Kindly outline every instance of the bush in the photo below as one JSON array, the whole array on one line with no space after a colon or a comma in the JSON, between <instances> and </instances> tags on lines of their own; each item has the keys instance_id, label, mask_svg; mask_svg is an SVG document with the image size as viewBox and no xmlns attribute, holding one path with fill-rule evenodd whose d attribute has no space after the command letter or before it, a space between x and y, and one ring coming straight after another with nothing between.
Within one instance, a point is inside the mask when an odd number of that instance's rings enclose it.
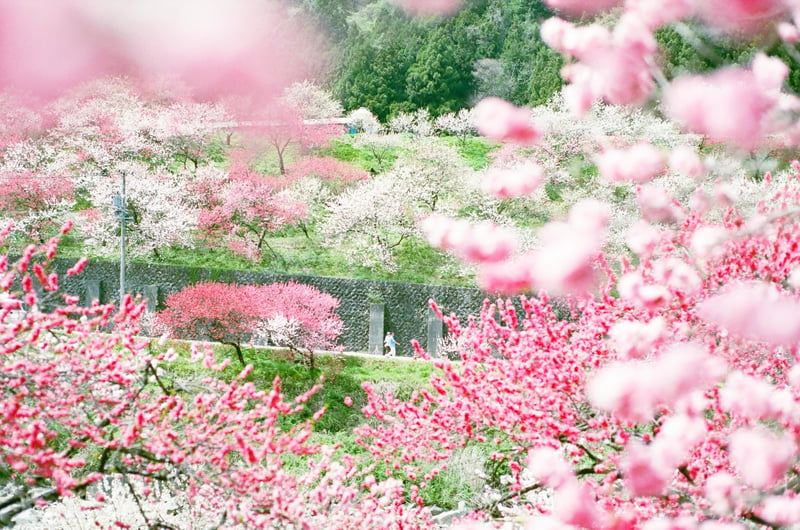
<instances>
[{"instance_id":1,"label":"bush","mask_svg":"<svg viewBox=\"0 0 800 530\"><path fill-rule=\"evenodd\" d=\"M338 300L314 287L293 282L258 286L206 282L193 285L169 296L166 301L166 308L157 314L157 322L178 338L203 338L233 346L240 364L245 365L242 349L242 344L254 338L280 345L302 354L309 365L313 367L313 349L333 346L343 330L343 323L335 311L339 304Z\"/></svg>"}]
</instances>

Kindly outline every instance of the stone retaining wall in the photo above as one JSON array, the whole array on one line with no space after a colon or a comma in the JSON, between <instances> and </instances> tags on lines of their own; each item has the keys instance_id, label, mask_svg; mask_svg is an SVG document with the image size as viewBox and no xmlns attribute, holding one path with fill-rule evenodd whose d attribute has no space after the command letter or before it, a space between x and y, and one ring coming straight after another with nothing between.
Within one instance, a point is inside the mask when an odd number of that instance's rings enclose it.
<instances>
[{"instance_id":1,"label":"stone retaining wall","mask_svg":"<svg viewBox=\"0 0 800 530\"><path fill-rule=\"evenodd\" d=\"M454 313L462 319L479 312L485 296L479 289L381 281L301 275L291 275L263 272L213 269L129 263L126 270L126 292L140 294L149 299L151 309L161 308L168 295L195 283L209 281L243 284L264 284L293 281L314 286L340 300L338 312L346 327L339 343L348 351L369 351L371 304L383 304L383 331L394 331L398 344L398 355L411 355L410 341L416 338L423 347L428 347L429 329L436 336L436 326L429 323L428 300L434 299L446 314ZM104 303L117 300L119 296L119 262L92 260L79 277L67 277L63 274L76 260L61 259L56 262L64 290L80 297L83 304L89 304L94 298Z\"/></svg>"}]
</instances>

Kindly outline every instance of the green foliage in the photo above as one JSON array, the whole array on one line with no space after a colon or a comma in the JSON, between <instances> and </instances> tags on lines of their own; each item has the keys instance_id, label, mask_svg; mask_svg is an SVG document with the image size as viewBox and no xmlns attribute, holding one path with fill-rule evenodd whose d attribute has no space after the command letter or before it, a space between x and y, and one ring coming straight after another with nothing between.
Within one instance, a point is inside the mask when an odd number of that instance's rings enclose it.
<instances>
[{"instance_id":1,"label":"green foliage","mask_svg":"<svg viewBox=\"0 0 800 530\"><path fill-rule=\"evenodd\" d=\"M311 370L295 361L291 352L279 349L243 347L244 357L255 367L247 379L263 389L270 389L276 377L280 377L282 393L289 399L294 399L321 382L321 389L308 400L304 414L293 417L293 421L308 419L316 411L324 407L326 411L321 420L315 424L316 432L344 437L352 436L351 430L366 421L359 410L367 404L366 395L361 386L363 382L390 383L400 395L409 395L413 390L426 387L433 368L431 363L412 361L401 358L390 359L386 358L325 353L318 353L315 357L315 368ZM182 379L197 380L211 374L199 364L190 361L190 344L183 341L171 341L163 348L172 347L180 357L170 364L161 366L170 373ZM220 373L212 374L226 381L232 381L242 368L233 363ZM228 346L214 345L212 349L222 357L229 356ZM352 399L352 406L344 405L345 396Z\"/></svg>"},{"instance_id":2,"label":"green foliage","mask_svg":"<svg viewBox=\"0 0 800 530\"><path fill-rule=\"evenodd\" d=\"M481 170L486 168L491 162L490 153L496 150L499 146L495 143L482 137L469 137L462 140L455 137L444 137L443 141L456 147L468 166L476 170Z\"/></svg>"},{"instance_id":3,"label":"green foliage","mask_svg":"<svg viewBox=\"0 0 800 530\"><path fill-rule=\"evenodd\" d=\"M391 167L400 154L401 149L388 146L370 148L368 141L359 146L354 145L356 138L348 136L331 140L328 146L320 150L321 156L328 156L336 158L340 160L349 162L363 169L372 173L379 173Z\"/></svg>"},{"instance_id":4,"label":"green foliage","mask_svg":"<svg viewBox=\"0 0 800 530\"><path fill-rule=\"evenodd\" d=\"M161 250L158 255L150 257L145 263L154 263L174 265L178 265L193 268L222 269L253 269L253 263L225 248L213 247L206 247L201 250L175 247Z\"/></svg>"},{"instance_id":5,"label":"green foliage","mask_svg":"<svg viewBox=\"0 0 800 530\"><path fill-rule=\"evenodd\" d=\"M547 181L545 184L545 192L547 197L550 201L559 202L563 201L561 193L562 195L563 184L552 182L554 181Z\"/></svg>"},{"instance_id":6,"label":"green foliage","mask_svg":"<svg viewBox=\"0 0 800 530\"><path fill-rule=\"evenodd\" d=\"M409 69L406 80L408 97L416 108L428 108L433 116L454 112L469 106L469 100L475 89L475 79L472 72L474 63L478 58L478 34L475 30L479 23L478 17L470 12L461 16L452 18L428 35L425 44L418 52L414 63Z\"/></svg>"},{"instance_id":7,"label":"green foliage","mask_svg":"<svg viewBox=\"0 0 800 530\"><path fill-rule=\"evenodd\" d=\"M386 0L376 0L353 7L351 16L345 20L347 37L341 41L341 61L333 77L334 92L348 111L365 105L383 122L401 112L412 112L419 108L427 108L434 116L471 106L476 100L489 95L503 97L518 105L543 103L563 85L558 73L562 63L561 57L544 46L539 36L538 23L551 14L543 2L476 0L466 2L463 8L451 17L426 19L408 17ZM320 0L306 0L305 3L320 4L316 9L320 18L336 21L337 33L342 31L342 14ZM476 78L481 65L491 65L491 70ZM489 59L495 62L480 62Z\"/></svg>"},{"instance_id":8,"label":"green foliage","mask_svg":"<svg viewBox=\"0 0 800 530\"><path fill-rule=\"evenodd\" d=\"M662 28L656 31L656 37L662 54L661 63L662 70L665 76L670 79L682 73L697 73L708 72L718 67L722 64L747 64L753 56L756 49L753 43L715 35L704 34L699 26L689 24L683 24L678 26Z\"/></svg>"}]
</instances>

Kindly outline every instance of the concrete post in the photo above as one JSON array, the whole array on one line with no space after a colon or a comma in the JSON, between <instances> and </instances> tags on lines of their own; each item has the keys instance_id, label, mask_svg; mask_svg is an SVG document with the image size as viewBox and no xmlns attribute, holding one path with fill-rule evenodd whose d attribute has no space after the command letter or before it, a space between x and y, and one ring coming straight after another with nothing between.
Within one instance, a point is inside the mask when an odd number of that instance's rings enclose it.
<instances>
[{"instance_id":1,"label":"concrete post","mask_svg":"<svg viewBox=\"0 0 800 530\"><path fill-rule=\"evenodd\" d=\"M444 324L435 313L432 308L428 307L427 318L427 344L426 349L428 354L432 357L436 357L438 353L439 345L443 335Z\"/></svg>"},{"instance_id":2,"label":"concrete post","mask_svg":"<svg viewBox=\"0 0 800 530\"><path fill-rule=\"evenodd\" d=\"M381 304L371 303L369 313L369 335L368 350L370 354L383 355L383 338L384 330L385 308L385 304Z\"/></svg>"},{"instance_id":3,"label":"concrete post","mask_svg":"<svg viewBox=\"0 0 800 530\"><path fill-rule=\"evenodd\" d=\"M90 306L92 302L96 300L101 303L103 303L103 297L102 282L98 280L90 280L86 279L88 280L84 280L84 284L86 293L86 297L85 302L87 306Z\"/></svg>"},{"instance_id":4,"label":"concrete post","mask_svg":"<svg viewBox=\"0 0 800 530\"><path fill-rule=\"evenodd\" d=\"M159 289L158 285L145 285L142 290L142 296L146 299L147 309L146 307L147 312L152 313L156 312L158 304Z\"/></svg>"}]
</instances>

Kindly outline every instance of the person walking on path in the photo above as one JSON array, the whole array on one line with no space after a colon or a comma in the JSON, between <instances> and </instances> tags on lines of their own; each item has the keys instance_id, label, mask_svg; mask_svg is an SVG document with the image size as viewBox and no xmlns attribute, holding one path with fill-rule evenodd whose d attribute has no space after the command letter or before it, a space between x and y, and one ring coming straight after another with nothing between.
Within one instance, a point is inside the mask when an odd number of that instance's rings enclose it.
<instances>
[{"instance_id":1,"label":"person walking on path","mask_svg":"<svg viewBox=\"0 0 800 530\"><path fill-rule=\"evenodd\" d=\"M384 354L391 356L396 356L396 341L393 332L387 332L384 342Z\"/></svg>"}]
</instances>

